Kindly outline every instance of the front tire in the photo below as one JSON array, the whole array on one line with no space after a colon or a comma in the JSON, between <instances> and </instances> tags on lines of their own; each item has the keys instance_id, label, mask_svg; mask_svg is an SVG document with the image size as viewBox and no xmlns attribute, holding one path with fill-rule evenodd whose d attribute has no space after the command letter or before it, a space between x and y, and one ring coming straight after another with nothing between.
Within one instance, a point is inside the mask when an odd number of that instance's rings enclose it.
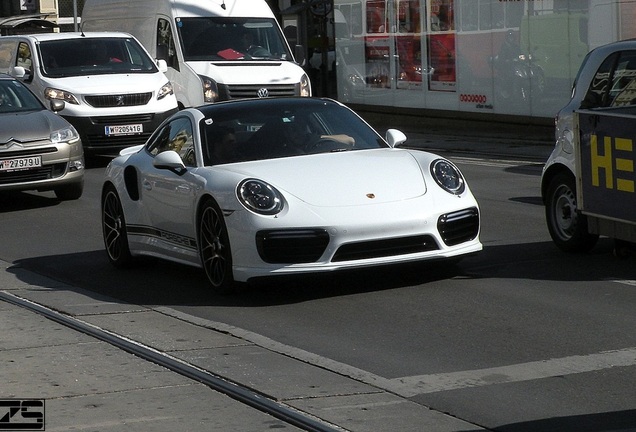
<instances>
[{"instance_id":1,"label":"front tire","mask_svg":"<svg viewBox=\"0 0 636 432\"><path fill-rule=\"evenodd\" d=\"M549 232L555 244L562 250L568 252L586 252L593 248L598 239L598 235L588 233L587 218L578 210L575 182L573 177L564 173L558 173L551 181L547 190L545 213Z\"/></svg>"},{"instance_id":2,"label":"front tire","mask_svg":"<svg viewBox=\"0 0 636 432\"><path fill-rule=\"evenodd\" d=\"M221 294L230 294L234 289L234 281L232 271L232 260L228 232L221 212L219 208L212 200L208 200L203 204L199 215L198 232L198 245L201 262L207 278L214 292Z\"/></svg>"},{"instance_id":3,"label":"front tire","mask_svg":"<svg viewBox=\"0 0 636 432\"><path fill-rule=\"evenodd\" d=\"M127 236L126 224L123 210L119 196L113 186L109 186L104 191L102 195L102 228L105 247L110 262L116 267L125 267L130 265L132 261L132 256L130 252Z\"/></svg>"}]
</instances>

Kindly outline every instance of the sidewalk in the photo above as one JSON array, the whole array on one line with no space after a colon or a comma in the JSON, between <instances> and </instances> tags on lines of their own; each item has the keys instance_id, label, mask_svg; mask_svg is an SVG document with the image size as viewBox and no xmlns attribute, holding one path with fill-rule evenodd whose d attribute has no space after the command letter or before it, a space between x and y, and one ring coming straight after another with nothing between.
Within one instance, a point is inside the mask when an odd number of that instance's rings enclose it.
<instances>
[{"instance_id":1,"label":"sidewalk","mask_svg":"<svg viewBox=\"0 0 636 432\"><path fill-rule=\"evenodd\" d=\"M74 430L97 431L223 431L260 432L270 429L331 431L479 431L479 427L412 402L407 398L296 358L275 342L247 334L243 337L212 329L208 323L167 308L152 309L125 303L55 281L0 261L0 327L3 331L0 340L1 385L0 390L0 417L4 431L21 422L20 430L45 430L36 428L24 429L25 422L33 424L34 419L25 419L20 412L10 410L5 403L30 399L44 402L44 426L48 432ZM255 394L257 402L264 406L279 406L283 414L290 413L301 419L291 425L277 414L271 415L217 391L196 378L208 375L243 393ZM142 353L150 353L151 359L130 352L92 334L109 334L111 339ZM51 319L52 314L88 330L84 332ZM35 416L43 410L36 406L27 409ZM195 379L184 375L180 371L196 371ZM163 366L165 359L178 370ZM14 414L9 421L3 418L10 413ZM47 305L38 311L30 308Z\"/></svg>"}]
</instances>

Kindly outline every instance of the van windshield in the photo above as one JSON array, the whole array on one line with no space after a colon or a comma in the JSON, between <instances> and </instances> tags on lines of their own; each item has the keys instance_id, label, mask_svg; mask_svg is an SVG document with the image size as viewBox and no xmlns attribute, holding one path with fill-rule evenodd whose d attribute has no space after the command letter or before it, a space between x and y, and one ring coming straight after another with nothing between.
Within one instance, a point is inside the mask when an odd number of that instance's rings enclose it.
<instances>
[{"instance_id":1,"label":"van windshield","mask_svg":"<svg viewBox=\"0 0 636 432\"><path fill-rule=\"evenodd\" d=\"M158 69L152 60L136 40L129 38L80 38L72 39L45 41L40 43L40 51L43 73L47 77L65 77L87 75L131 73L156 73Z\"/></svg>"},{"instance_id":2,"label":"van windshield","mask_svg":"<svg viewBox=\"0 0 636 432\"><path fill-rule=\"evenodd\" d=\"M205 17L201 18L177 18L176 22L182 44L185 61L243 61L266 60L293 60L288 47L277 24L274 19L248 18L232 18Z\"/></svg>"}]
</instances>

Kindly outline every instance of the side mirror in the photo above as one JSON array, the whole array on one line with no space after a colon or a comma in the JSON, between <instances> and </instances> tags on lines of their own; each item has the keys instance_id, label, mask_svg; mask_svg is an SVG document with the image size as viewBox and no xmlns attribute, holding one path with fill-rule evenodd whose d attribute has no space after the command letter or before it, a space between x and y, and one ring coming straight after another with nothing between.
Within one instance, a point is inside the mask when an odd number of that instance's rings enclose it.
<instances>
[{"instance_id":1,"label":"side mirror","mask_svg":"<svg viewBox=\"0 0 636 432\"><path fill-rule=\"evenodd\" d=\"M54 112L58 112L64 109L65 107L65 102L62 100L57 99L54 99L50 100L50 110Z\"/></svg>"},{"instance_id":2,"label":"side mirror","mask_svg":"<svg viewBox=\"0 0 636 432\"><path fill-rule=\"evenodd\" d=\"M27 73L25 68L21 66L15 66L11 68L11 70L10 75L16 78L18 78L23 79Z\"/></svg>"},{"instance_id":3,"label":"side mirror","mask_svg":"<svg viewBox=\"0 0 636 432\"><path fill-rule=\"evenodd\" d=\"M168 69L166 60L162 59L157 59L156 61L158 68L162 73L166 73Z\"/></svg>"},{"instance_id":4,"label":"side mirror","mask_svg":"<svg viewBox=\"0 0 636 432\"><path fill-rule=\"evenodd\" d=\"M158 154L153 161L153 166L158 169L166 169L177 172L184 172L186 168L180 156L174 151L170 150Z\"/></svg>"},{"instance_id":5,"label":"side mirror","mask_svg":"<svg viewBox=\"0 0 636 432\"><path fill-rule=\"evenodd\" d=\"M306 64L306 59L305 50L303 46L301 45L295 45L295 49L294 56L297 63L303 68Z\"/></svg>"},{"instance_id":6,"label":"side mirror","mask_svg":"<svg viewBox=\"0 0 636 432\"><path fill-rule=\"evenodd\" d=\"M404 143L407 139L406 135L402 132L400 130L394 129L389 129L386 133L386 140L391 147L395 147Z\"/></svg>"}]
</instances>

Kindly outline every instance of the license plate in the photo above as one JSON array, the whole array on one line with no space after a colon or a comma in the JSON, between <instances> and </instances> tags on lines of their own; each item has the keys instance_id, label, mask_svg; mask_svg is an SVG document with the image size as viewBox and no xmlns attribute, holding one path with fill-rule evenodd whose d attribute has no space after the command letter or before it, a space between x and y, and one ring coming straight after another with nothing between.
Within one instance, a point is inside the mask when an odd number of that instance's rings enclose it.
<instances>
[{"instance_id":1,"label":"license plate","mask_svg":"<svg viewBox=\"0 0 636 432\"><path fill-rule=\"evenodd\" d=\"M37 168L42 166L41 160L41 156L31 156L29 157L19 158L0 160L0 171L4 172L9 171L25 170L33 168Z\"/></svg>"},{"instance_id":2,"label":"license plate","mask_svg":"<svg viewBox=\"0 0 636 432\"><path fill-rule=\"evenodd\" d=\"M127 135L143 133L143 124L131 124L133 125L128 125L106 126L105 129L105 136L118 135Z\"/></svg>"}]
</instances>

